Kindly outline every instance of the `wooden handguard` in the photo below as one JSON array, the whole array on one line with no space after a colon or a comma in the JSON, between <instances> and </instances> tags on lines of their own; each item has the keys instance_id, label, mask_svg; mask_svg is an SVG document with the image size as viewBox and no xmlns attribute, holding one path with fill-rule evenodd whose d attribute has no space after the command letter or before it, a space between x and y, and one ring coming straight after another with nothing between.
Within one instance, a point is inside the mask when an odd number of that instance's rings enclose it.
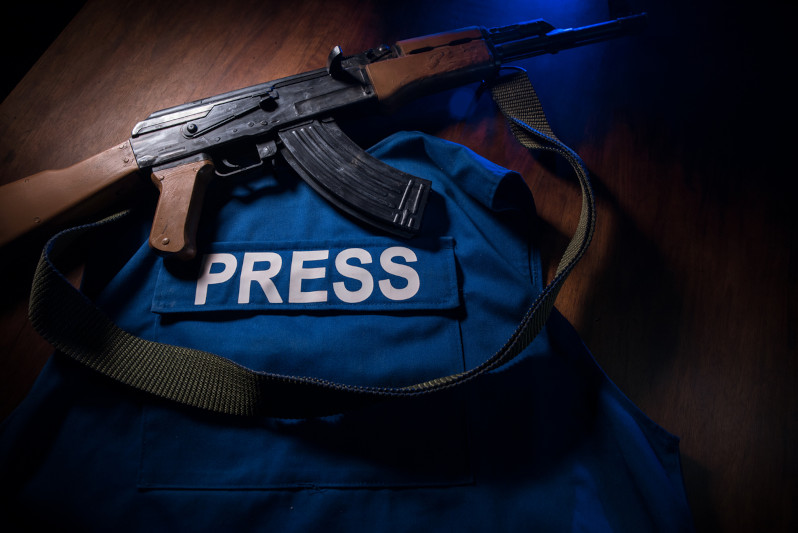
<instances>
[{"instance_id":1,"label":"wooden handguard","mask_svg":"<svg viewBox=\"0 0 798 533\"><path fill-rule=\"evenodd\" d=\"M149 241L151 247L163 255L172 255L184 260L193 258L196 253L196 234L206 187L214 172L214 167L210 159L203 159L198 161L153 171L151 178L160 191L160 195L156 209Z\"/></svg>"},{"instance_id":2,"label":"wooden handguard","mask_svg":"<svg viewBox=\"0 0 798 533\"><path fill-rule=\"evenodd\" d=\"M0 187L0 246L7 244L35 229L56 220L63 220L93 201L101 202L100 197L107 199L108 194L118 190L126 178L134 174L139 170L129 140L67 168L56 170L46 170Z\"/></svg>"},{"instance_id":3,"label":"wooden handguard","mask_svg":"<svg viewBox=\"0 0 798 533\"><path fill-rule=\"evenodd\" d=\"M431 35L397 42L395 47L398 57L369 64L366 68L369 78L381 103L394 107L408 100L424 94L452 88L464 84L482 80L491 75L495 71L496 65L489 48L478 27L459 31Z\"/></svg>"}]
</instances>

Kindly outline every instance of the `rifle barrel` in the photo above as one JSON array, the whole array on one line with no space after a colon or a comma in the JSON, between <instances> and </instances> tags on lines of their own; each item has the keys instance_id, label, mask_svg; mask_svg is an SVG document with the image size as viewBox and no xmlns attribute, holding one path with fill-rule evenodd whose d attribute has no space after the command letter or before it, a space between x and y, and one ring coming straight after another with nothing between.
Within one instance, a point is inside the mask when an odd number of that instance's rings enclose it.
<instances>
[{"instance_id":1,"label":"rifle barrel","mask_svg":"<svg viewBox=\"0 0 798 533\"><path fill-rule=\"evenodd\" d=\"M544 21L533 21L526 23L488 30L490 40L493 45L500 63L533 57L615 38L638 31L645 25L646 13L641 13L579 28L559 29L552 29L552 26Z\"/></svg>"}]
</instances>

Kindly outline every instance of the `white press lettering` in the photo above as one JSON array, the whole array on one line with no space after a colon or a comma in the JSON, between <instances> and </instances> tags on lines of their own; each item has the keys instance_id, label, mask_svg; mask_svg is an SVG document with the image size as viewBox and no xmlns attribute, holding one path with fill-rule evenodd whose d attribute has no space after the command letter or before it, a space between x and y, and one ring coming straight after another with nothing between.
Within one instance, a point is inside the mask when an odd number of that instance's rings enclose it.
<instances>
[{"instance_id":1,"label":"white press lettering","mask_svg":"<svg viewBox=\"0 0 798 533\"><path fill-rule=\"evenodd\" d=\"M280 270L282 266L282 259L279 254L272 252L251 252L244 254L242 265L242 271L240 275L240 280L238 300L238 304L248 304L250 301L250 291L252 282L257 282L262 289L267 299L271 303L282 303L282 299L272 279ZM254 270L255 263L268 262L270 267L265 270Z\"/></svg>"},{"instance_id":2,"label":"white press lettering","mask_svg":"<svg viewBox=\"0 0 798 533\"><path fill-rule=\"evenodd\" d=\"M208 285L215 284L223 283L231 279L234 274L237 267L237 261L234 255L227 253L207 254L203 259L201 271L201 275L197 282L194 305L202 305L206 304ZM221 264L225 266L221 272L211 273L214 264Z\"/></svg>"},{"instance_id":3,"label":"white press lettering","mask_svg":"<svg viewBox=\"0 0 798 533\"><path fill-rule=\"evenodd\" d=\"M327 290L310 291L302 292L302 281L307 280L324 278L326 271L325 267L306 268L303 264L307 261L320 261L328 259L329 254L329 250L317 250L313 251L293 251L289 287L289 303L318 303L327 301Z\"/></svg>"},{"instance_id":4,"label":"white press lettering","mask_svg":"<svg viewBox=\"0 0 798 533\"><path fill-rule=\"evenodd\" d=\"M235 304L253 306L269 305L346 304L358 305L365 302L385 300L401 302L417 298L421 288L421 265L413 265L419 261L416 251L402 245L385 248L346 248L292 251L284 248L273 251L241 251L229 253L220 252L208 254L203 257L196 286L192 288L195 306L205 306L210 300L216 308ZM237 295L231 294L236 288L232 283L237 283ZM425 268L432 267L425 261ZM225 283L229 285L212 288Z\"/></svg>"},{"instance_id":5,"label":"white press lettering","mask_svg":"<svg viewBox=\"0 0 798 533\"><path fill-rule=\"evenodd\" d=\"M372 293L374 284L373 279L368 270L348 263L348 259L356 259L362 264L368 264L372 263L372 258L368 251L360 248L350 248L342 251L336 256L335 265L338 272L342 275L360 282L360 288L353 291L347 290L345 282L337 282L333 283L333 288L336 295L340 300L346 303L358 303L367 299Z\"/></svg>"},{"instance_id":6,"label":"white press lettering","mask_svg":"<svg viewBox=\"0 0 798 533\"><path fill-rule=\"evenodd\" d=\"M405 264L396 263L391 260L397 257L401 257L407 262L417 262L417 255L411 249L404 247L392 247L385 250L380 257L380 265L386 273L391 274L406 279L407 283L405 287L399 288L395 287L389 279L379 280L379 287L384 296L389 299L395 301L399 301L406 300L413 297L418 291L420 287L420 280L417 271L411 267Z\"/></svg>"}]
</instances>

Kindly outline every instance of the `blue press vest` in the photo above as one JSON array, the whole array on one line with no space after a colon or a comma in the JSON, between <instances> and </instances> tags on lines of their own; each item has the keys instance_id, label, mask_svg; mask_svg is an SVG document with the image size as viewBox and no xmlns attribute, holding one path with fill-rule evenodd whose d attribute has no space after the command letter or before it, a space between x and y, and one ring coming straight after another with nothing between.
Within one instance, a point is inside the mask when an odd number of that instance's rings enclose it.
<instances>
[{"instance_id":1,"label":"blue press vest","mask_svg":"<svg viewBox=\"0 0 798 533\"><path fill-rule=\"evenodd\" d=\"M0 477L3 483L2 516L65 529L170 531L691 531L692 526L679 466L678 439L647 418L606 378L569 324L555 311L543 331L515 362L457 390L409 400L389 401L330 417L297 420L232 418L174 406L121 387L59 356L51 358L29 395L0 428ZM254 370L322 378L350 384L400 386L472 369L502 347L543 284L534 237L534 205L522 177L488 162L463 147L418 133L401 133L375 146L370 153L402 171L432 180L433 190L420 236L406 240L374 234L336 211L300 180L280 170L243 183L216 183L208 194L197 260L188 266L162 260L146 246L147 217L128 231L144 243L116 273L105 260L88 264L85 284L104 282L98 305L123 329L150 340L212 351Z\"/></svg>"}]
</instances>

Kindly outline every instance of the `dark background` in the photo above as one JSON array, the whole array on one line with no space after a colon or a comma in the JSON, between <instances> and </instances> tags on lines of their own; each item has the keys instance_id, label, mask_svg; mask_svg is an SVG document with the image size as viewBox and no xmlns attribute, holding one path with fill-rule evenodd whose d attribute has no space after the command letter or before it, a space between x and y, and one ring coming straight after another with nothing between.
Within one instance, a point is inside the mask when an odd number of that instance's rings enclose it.
<instances>
[{"instance_id":1,"label":"dark background","mask_svg":"<svg viewBox=\"0 0 798 533\"><path fill-rule=\"evenodd\" d=\"M558 298L557 307L572 322L609 376L653 419L680 437L686 489L699 531L794 531L798 475L796 424L798 365L796 358L796 265L798 242L793 206L798 190L792 166L795 8L782 1L746 2L641 0L628 2L633 11L648 11L651 23L643 35L524 62L556 132L582 155L592 174L599 202L597 233L590 250ZM602 1L518 2L325 2L317 14L307 1L293 1L297 24L280 37L262 32L256 15L277 9L275 2L85 2L62 3L58 8L17 7L2 19L22 32L4 31L4 101L0 109L0 158L3 183L44 169L67 166L126 138L133 124L154 110L322 65L333 43L353 52L384 42L475 24L491 26L540 16L561 27L589 24L608 17L608 4ZM449 93L409 107L401 116L381 121L359 139L368 144L394 129L419 129L466 145L495 162L522 172L533 190L544 229L541 244L550 274L579 209L576 192L555 161L534 162L506 135L506 127L485 98L474 104L469 90ZM3 417L21 400L50 351L25 320L26 287L42 241L33 241L5 256L0 332Z\"/></svg>"},{"instance_id":2,"label":"dark background","mask_svg":"<svg viewBox=\"0 0 798 533\"><path fill-rule=\"evenodd\" d=\"M85 2L69 1L52 2L47 5L33 2L6 2L0 8L0 20L4 21L5 31L2 32L2 49L3 83L0 89L0 101L4 100L11 91L57 37L83 5Z\"/></svg>"}]
</instances>

